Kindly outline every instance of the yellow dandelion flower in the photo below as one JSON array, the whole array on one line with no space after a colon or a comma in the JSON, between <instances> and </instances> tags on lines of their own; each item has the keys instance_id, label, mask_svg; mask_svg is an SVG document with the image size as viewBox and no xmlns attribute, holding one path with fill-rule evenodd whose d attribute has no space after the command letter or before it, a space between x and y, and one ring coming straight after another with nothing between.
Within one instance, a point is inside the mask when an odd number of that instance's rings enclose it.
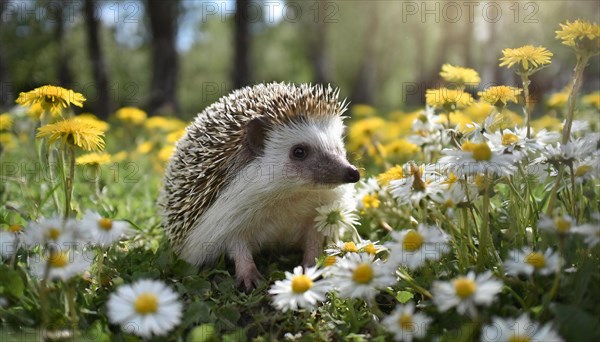
<instances>
[{"instance_id":1,"label":"yellow dandelion flower","mask_svg":"<svg viewBox=\"0 0 600 342\"><path fill-rule=\"evenodd\" d=\"M462 112L467 116L474 122L481 123L490 115L493 110L493 105L487 102L483 101L478 101L467 107Z\"/></svg>"},{"instance_id":2,"label":"yellow dandelion flower","mask_svg":"<svg viewBox=\"0 0 600 342\"><path fill-rule=\"evenodd\" d=\"M408 133L412 131L412 125L415 120L421 115L421 110L410 113L399 112L395 115L390 117L394 119L398 126L399 133Z\"/></svg>"},{"instance_id":3,"label":"yellow dandelion flower","mask_svg":"<svg viewBox=\"0 0 600 342\"><path fill-rule=\"evenodd\" d=\"M454 127L458 126L458 129L462 132L468 132L472 131L475 127L467 127L467 125L472 124L473 120L468 116L461 111L454 111L450 113L450 123L451 127ZM440 115L439 119L438 117L439 123L448 119L443 119Z\"/></svg>"},{"instance_id":4,"label":"yellow dandelion flower","mask_svg":"<svg viewBox=\"0 0 600 342\"><path fill-rule=\"evenodd\" d=\"M136 152L140 154L147 154L152 151L154 147L154 143L150 142L144 142L140 144L139 144L136 149Z\"/></svg>"},{"instance_id":5,"label":"yellow dandelion flower","mask_svg":"<svg viewBox=\"0 0 600 342\"><path fill-rule=\"evenodd\" d=\"M362 203L365 209L366 208L375 208L375 209L379 207L381 202L378 196L378 194L366 194L362 199Z\"/></svg>"},{"instance_id":6,"label":"yellow dandelion flower","mask_svg":"<svg viewBox=\"0 0 600 342\"><path fill-rule=\"evenodd\" d=\"M116 112L115 115L119 120L137 125L141 124L146 120L147 116L146 112L136 107L123 107Z\"/></svg>"},{"instance_id":7,"label":"yellow dandelion flower","mask_svg":"<svg viewBox=\"0 0 600 342\"><path fill-rule=\"evenodd\" d=\"M167 143L171 144L175 144L185 133L186 131L185 127L170 133L166 136L166 139Z\"/></svg>"},{"instance_id":8,"label":"yellow dandelion flower","mask_svg":"<svg viewBox=\"0 0 600 342\"><path fill-rule=\"evenodd\" d=\"M502 50L503 56L500 60L500 67L506 66L508 68L512 68L515 64L519 67L521 71L525 71L532 72L536 69L551 63L552 52L541 46L535 47L531 45L527 45L522 47L513 49L509 48Z\"/></svg>"},{"instance_id":9,"label":"yellow dandelion flower","mask_svg":"<svg viewBox=\"0 0 600 342\"><path fill-rule=\"evenodd\" d=\"M397 165L393 167L384 172L377 176L377 180L380 185L383 186L387 186L393 180L400 179L405 177L403 169L401 165Z\"/></svg>"},{"instance_id":10,"label":"yellow dandelion flower","mask_svg":"<svg viewBox=\"0 0 600 342\"><path fill-rule=\"evenodd\" d=\"M556 38L561 40L563 44L578 49L582 49L597 53L600 46L600 26L596 23L591 23L585 20L578 19L571 23L568 21L564 24L560 24L561 30L556 31Z\"/></svg>"},{"instance_id":11,"label":"yellow dandelion flower","mask_svg":"<svg viewBox=\"0 0 600 342\"><path fill-rule=\"evenodd\" d=\"M427 105L437 108L443 108L447 110L455 109L459 108L463 108L473 103L473 98L469 93L462 90L445 88L438 89L428 89L426 92L426 101Z\"/></svg>"},{"instance_id":12,"label":"yellow dandelion flower","mask_svg":"<svg viewBox=\"0 0 600 342\"><path fill-rule=\"evenodd\" d=\"M128 156L128 154L126 151L122 151L117 153L112 156L112 161L116 163L126 160Z\"/></svg>"},{"instance_id":13,"label":"yellow dandelion flower","mask_svg":"<svg viewBox=\"0 0 600 342\"><path fill-rule=\"evenodd\" d=\"M106 122L97 118L94 114L88 113L83 113L77 116L78 119L82 121L87 122L95 126L102 131L105 132L110 128L110 125Z\"/></svg>"},{"instance_id":14,"label":"yellow dandelion flower","mask_svg":"<svg viewBox=\"0 0 600 342\"><path fill-rule=\"evenodd\" d=\"M0 131L8 131L12 128L13 124L13 120L10 114L8 113L2 113L4 114L0 114Z\"/></svg>"},{"instance_id":15,"label":"yellow dandelion flower","mask_svg":"<svg viewBox=\"0 0 600 342\"><path fill-rule=\"evenodd\" d=\"M28 107L27 106L26 114L31 118L34 120L39 120L44 112L44 110L39 102L37 102ZM49 113L53 116L58 116L58 113L51 113L53 112Z\"/></svg>"},{"instance_id":16,"label":"yellow dandelion flower","mask_svg":"<svg viewBox=\"0 0 600 342\"><path fill-rule=\"evenodd\" d=\"M499 129L513 128L516 126L524 126L524 120L523 116L516 113L512 111L505 109L496 117L495 126L493 123L490 129L493 131Z\"/></svg>"},{"instance_id":17,"label":"yellow dandelion flower","mask_svg":"<svg viewBox=\"0 0 600 342\"><path fill-rule=\"evenodd\" d=\"M419 147L405 139L396 139L385 145L383 145L384 152L385 151L387 156L406 157L410 156L419 151Z\"/></svg>"},{"instance_id":18,"label":"yellow dandelion flower","mask_svg":"<svg viewBox=\"0 0 600 342\"><path fill-rule=\"evenodd\" d=\"M570 91L560 91L562 92L555 93L551 95L547 101L547 103L548 107L557 109L560 108L565 108L567 104L568 98L570 94Z\"/></svg>"},{"instance_id":19,"label":"yellow dandelion flower","mask_svg":"<svg viewBox=\"0 0 600 342\"><path fill-rule=\"evenodd\" d=\"M467 84L470 85L478 85L481 80L478 74L474 69L455 66L448 64L444 64L440 73L440 76L445 80L449 82L458 84L463 85Z\"/></svg>"},{"instance_id":20,"label":"yellow dandelion flower","mask_svg":"<svg viewBox=\"0 0 600 342\"><path fill-rule=\"evenodd\" d=\"M5 148L12 148L16 146L15 138L12 133L6 132L0 132L0 146L1 146ZM1 147L0 150L2 149Z\"/></svg>"},{"instance_id":21,"label":"yellow dandelion flower","mask_svg":"<svg viewBox=\"0 0 600 342\"><path fill-rule=\"evenodd\" d=\"M478 96L484 101L496 106L501 107L506 106L510 102L518 103L518 96L522 93L523 89L507 86L493 86L488 88L481 92L478 92Z\"/></svg>"},{"instance_id":22,"label":"yellow dandelion flower","mask_svg":"<svg viewBox=\"0 0 600 342\"><path fill-rule=\"evenodd\" d=\"M149 118L144 122L144 126L149 129L154 130L160 130L168 132L178 130L186 126L185 122L175 118L169 118L161 116L154 116Z\"/></svg>"},{"instance_id":23,"label":"yellow dandelion flower","mask_svg":"<svg viewBox=\"0 0 600 342\"><path fill-rule=\"evenodd\" d=\"M373 140L381 134L381 130L386 124L385 120L379 117L372 117L357 121L350 126L349 131L349 146L351 150L356 150L365 145L372 145Z\"/></svg>"},{"instance_id":24,"label":"yellow dandelion flower","mask_svg":"<svg viewBox=\"0 0 600 342\"><path fill-rule=\"evenodd\" d=\"M376 113L376 109L373 107L369 105L365 104L357 104L352 106L351 110L352 114L352 117L357 118L364 118L374 116Z\"/></svg>"},{"instance_id":25,"label":"yellow dandelion flower","mask_svg":"<svg viewBox=\"0 0 600 342\"><path fill-rule=\"evenodd\" d=\"M37 103L44 109L54 114L60 113L71 105L71 104L82 108L83 103L86 99L83 95L72 90L56 86L46 85L27 92L21 92L16 101L19 104L23 106L31 106Z\"/></svg>"},{"instance_id":26,"label":"yellow dandelion flower","mask_svg":"<svg viewBox=\"0 0 600 342\"><path fill-rule=\"evenodd\" d=\"M168 161L175 149L175 146L171 145L169 145L164 147L159 151L158 156L159 159L164 162Z\"/></svg>"},{"instance_id":27,"label":"yellow dandelion flower","mask_svg":"<svg viewBox=\"0 0 600 342\"><path fill-rule=\"evenodd\" d=\"M105 143L103 139L104 132L103 132L95 126L91 124L76 118L71 118L43 126L38 129L37 138L43 138L48 137L48 142L52 143L59 140L63 144L69 143L88 151L97 150L103 150Z\"/></svg>"},{"instance_id":28,"label":"yellow dandelion flower","mask_svg":"<svg viewBox=\"0 0 600 342\"><path fill-rule=\"evenodd\" d=\"M82 155L76 158L76 164L79 165L90 165L95 166L107 164L111 162L111 155L107 153L90 153Z\"/></svg>"},{"instance_id":29,"label":"yellow dandelion flower","mask_svg":"<svg viewBox=\"0 0 600 342\"><path fill-rule=\"evenodd\" d=\"M545 115L540 118L532 121L532 127L536 130L540 130L545 129L553 131L560 131L562 128L562 121L555 117L549 116L550 115Z\"/></svg>"},{"instance_id":30,"label":"yellow dandelion flower","mask_svg":"<svg viewBox=\"0 0 600 342\"><path fill-rule=\"evenodd\" d=\"M592 106L599 110L600 110L600 91L596 91L596 92L586 95L582 97L582 103L587 105Z\"/></svg>"}]
</instances>

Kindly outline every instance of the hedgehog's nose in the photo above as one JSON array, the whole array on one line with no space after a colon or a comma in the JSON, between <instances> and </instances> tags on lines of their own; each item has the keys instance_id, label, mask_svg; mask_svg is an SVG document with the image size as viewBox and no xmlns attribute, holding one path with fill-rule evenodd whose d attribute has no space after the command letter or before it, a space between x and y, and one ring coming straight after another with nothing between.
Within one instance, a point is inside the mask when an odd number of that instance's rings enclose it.
<instances>
[{"instance_id":1,"label":"hedgehog's nose","mask_svg":"<svg viewBox=\"0 0 600 342\"><path fill-rule=\"evenodd\" d=\"M358 182L360 178L360 174L356 167L352 166L350 166L349 168L348 166L346 173L345 180L350 183L354 183Z\"/></svg>"}]
</instances>

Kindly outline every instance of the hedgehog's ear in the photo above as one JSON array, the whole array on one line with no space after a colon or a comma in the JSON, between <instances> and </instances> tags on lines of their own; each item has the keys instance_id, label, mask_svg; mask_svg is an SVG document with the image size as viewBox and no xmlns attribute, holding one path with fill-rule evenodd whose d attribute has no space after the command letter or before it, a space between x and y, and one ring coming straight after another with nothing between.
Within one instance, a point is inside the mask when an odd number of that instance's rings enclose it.
<instances>
[{"instance_id":1,"label":"hedgehog's ear","mask_svg":"<svg viewBox=\"0 0 600 342\"><path fill-rule=\"evenodd\" d=\"M266 132L266 121L262 118L258 117L249 121L246 127L246 143L250 151L255 155L262 155L264 148L264 143Z\"/></svg>"}]
</instances>

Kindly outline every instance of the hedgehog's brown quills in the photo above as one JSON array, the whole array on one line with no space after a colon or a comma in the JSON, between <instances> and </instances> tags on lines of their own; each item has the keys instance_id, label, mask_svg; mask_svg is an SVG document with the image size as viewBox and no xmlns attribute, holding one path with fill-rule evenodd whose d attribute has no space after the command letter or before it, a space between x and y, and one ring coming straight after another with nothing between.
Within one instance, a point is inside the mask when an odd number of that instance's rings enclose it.
<instances>
[{"instance_id":1,"label":"hedgehog's brown quills","mask_svg":"<svg viewBox=\"0 0 600 342\"><path fill-rule=\"evenodd\" d=\"M175 252L184 259L198 266L212 262L225 253L235 261L237 280L248 288L255 286L260 278L252 257L253 253L270 246L296 246L304 249L304 264L311 265L322 251L323 237L313 226L317 207L339 200L352 189L342 184L357 182L360 174L346 159L342 138L343 130L342 115L346 105L338 100L339 91L318 86L271 83L240 89L222 98L199 114L179 142L169 164L159 202L163 217L163 223Z\"/></svg>"}]
</instances>

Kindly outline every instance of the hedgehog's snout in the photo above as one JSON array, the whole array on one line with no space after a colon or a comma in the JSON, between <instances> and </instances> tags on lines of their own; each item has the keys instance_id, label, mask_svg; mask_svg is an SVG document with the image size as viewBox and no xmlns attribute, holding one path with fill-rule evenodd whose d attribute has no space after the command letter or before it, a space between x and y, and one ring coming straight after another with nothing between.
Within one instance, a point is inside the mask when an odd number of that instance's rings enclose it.
<instances>
[{"instance_id":1,"label":"hedgehog's snout","mask_svg":"<svg viewBox=\"0 0 600 342\"><path fill-rule=\"evenodd\" d=\"M359 181L360 179L360 174L358 170L355 166L351 165L346 169L346 171L345 180L349 183L355 183Z\"/></svg>"}]
</instances>

